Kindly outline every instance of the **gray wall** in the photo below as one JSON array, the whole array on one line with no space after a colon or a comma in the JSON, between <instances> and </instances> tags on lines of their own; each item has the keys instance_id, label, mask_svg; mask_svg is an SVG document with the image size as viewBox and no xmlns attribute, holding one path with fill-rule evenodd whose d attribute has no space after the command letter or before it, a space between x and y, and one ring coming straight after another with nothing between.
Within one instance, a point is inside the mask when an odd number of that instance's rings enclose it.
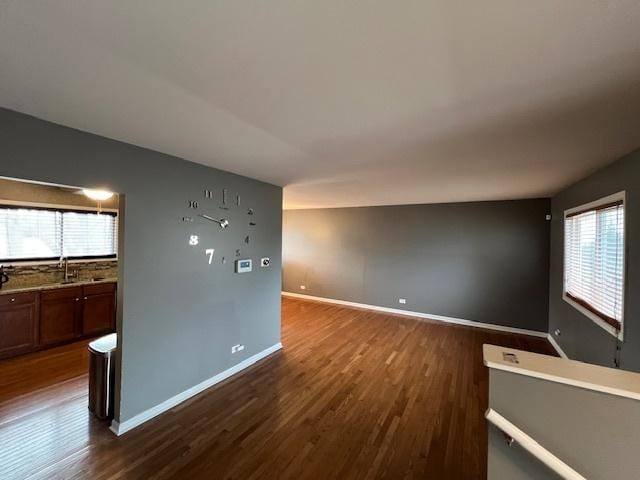
<instances>
[{"instance_id":1,"label":"gray wall","mask_svg":"<svg viewBox=\"0 0 640 480\"><path fill-rule=\"evenodd\" d=\"M637 453L640 446L640 414L639 401L494 369L490 369L489 406L527 434L548 450L588 479L636 479L640 470L640 458ZM504 436L491 426L488 433L488 480L555 479L556 475L520 447L506 447Z\"/></svg>"},{"instance_id":2,"label":"gray wall","mask_svg":"<svg viewBox=\"0 0 640 480\"><path fill-rule=\"evenodd\" d=\"M0 175L82 187L106 187L121 194L122 221L119 283L122 317L118 326L122 341L120 407L116 419L123 421L185 390L280 341L281 236L282 202L281 188L189 162L167 155L60 126L0 108ZM186 225L181 218L191 213L187 206L189 199L200 200L200 211L230 217L232 226L226 232L203 220ZM237 275L232 272L235 248L242 248L242 257L255 258L270 256L273 262L271 268L256 268L252 274ZM227 187L232 195L241 194L243 209L219 210L220 191ZM244 245L243 238L250 229L245 210L248 206L256 210L250 245ZM208 265L204 251L209 246L217 249L214 265ZM189 234L201 235L201 243L197 248L188 245ZM245 350L232 356L229 349L236 343L246 344ZM203 197L204 188L215 190L216 199L207 201ZM229 260L224 266L220 261L222 254Z\"/></svg>"},{"instance_id":3,"label":"gray wall","mask_svg":"<svg viewBox=\"0 0 640 480\"><path fill-rule=\"evenodd\" d=\"M489 423L488 430L487 480L561 480L562 478L554 472L543 463L534 457L525 449L517 443L508 445L503 432Z\"/></svg>"},{"instance_id":4,"label":"gray wall","mask_svg":"<svg viewBox=\"0 0 640 480\"><path fill-rule=\"evenodd\" d=\"M285 291L489 323L547 332L548 307L549 223L545 218L551 208L547 199L532 200L443 204L285 211L283 232L284 260L283 271ZM406 306L399 304L398 298L407 298ZM306 285L307 289L302 291L299 285Z\"/></svg>"},{"instance_id":5,"label":"gray wall","mask_svg":"<svg viewBox=\"0 0 640 480\"><path fill-rule=\"evenodd\" d=\"M567 209L584 204L623 190L627 191L626 218L627 266L624 331L625 339L620 355L620 365L622 369L640 371L640 214L640 151L636 151L592 175L560 193L552 199L553 218L551 228L550 301L549 331L553 333L556 329L560 329L561 335L555 338L568 356L573 359L614 367L614 359L616 344L615 338L582 314L562 299L564 250L563 213Z\"/></svg>"}]
</instances>

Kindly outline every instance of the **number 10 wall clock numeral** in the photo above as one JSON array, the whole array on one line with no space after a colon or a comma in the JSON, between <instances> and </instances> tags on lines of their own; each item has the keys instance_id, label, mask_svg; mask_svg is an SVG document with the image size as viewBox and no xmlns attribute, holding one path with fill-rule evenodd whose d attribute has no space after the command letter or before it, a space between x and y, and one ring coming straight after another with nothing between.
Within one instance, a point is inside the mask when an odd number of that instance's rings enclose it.
<instances>
[{"instance_id":1,"label":"number 10 wall clock numeral","mask_svg":"<svg viewBox=\"0 0 640 480\"><path fill-rule=\"evenodd\" d=\"M205 253L208 257L208 263L211 264L212 264L214 255L215 249L211 248L205 250Z\"/></svg>"}]
</instances>

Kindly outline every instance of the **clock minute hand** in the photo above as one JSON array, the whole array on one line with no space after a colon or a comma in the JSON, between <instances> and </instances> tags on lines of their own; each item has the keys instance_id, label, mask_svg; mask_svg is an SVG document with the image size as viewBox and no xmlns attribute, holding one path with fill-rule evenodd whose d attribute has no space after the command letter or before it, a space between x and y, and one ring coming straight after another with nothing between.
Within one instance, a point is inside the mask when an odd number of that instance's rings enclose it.
<instances>
[{"instance_id":1,"label":"clock minute hand","mask_svg":"<svg viewBox=\"0 0 640 480\"><path fill-rule=\"evenodd\" d=\"M210 221L217 223L222 229L226 228L230 225L228 220L226 219L216 219L208 215L204 214L199 214L199 216Z\"/></svg>"}]
</instances>

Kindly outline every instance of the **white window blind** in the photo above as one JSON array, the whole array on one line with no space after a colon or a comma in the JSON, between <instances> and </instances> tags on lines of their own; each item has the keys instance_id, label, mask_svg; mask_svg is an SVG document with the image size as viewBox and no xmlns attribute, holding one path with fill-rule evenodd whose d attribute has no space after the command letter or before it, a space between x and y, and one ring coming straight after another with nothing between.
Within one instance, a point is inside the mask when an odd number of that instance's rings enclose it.
<instances>
[{"instance_id":1,"label":"white window blind","mask_svg":"<svg viewBox=\"0 0 640 480\"><path fill-rule=\"evenodd\" d=\"M0 210L0 258L4 260L60 257L62 252L61 243L61 216L60 212L48 210L42 210L4 208Z\"/></svg>"},{"instance_id":2,"label":"white window blind","mask_svg":"<svg viewBox=\"0 0 640 480\"><path fill-rule=\"evenodd\" d=\"M620 331L623 318L624 263L624 205L621 201L567 215L565 219L565 294L570 298L589 310L614 328Z\"/></svg>"},{"instance_id":3,"label":"white window blind","mask_svg":"<svg viewBox=\"0 0 640 480\"><path fill-rule=\"evenodd\" d=\"M69 257L106 256L115 255L117 250L117 222L115 216L106 214L65 212L62 215L62 236L63 256Z\"/></svg>"},{"instance_id":4,"label":"white window blind","mask_svg":"<svg viewBox=\"0 0 640 480\"><path fill-rule=\"evenodd\" d=\"M39 208L0 207L0 262L56 259L64 256L72 258L90 258L113 257L117 252L117 217L111 214L88 212L80 212Z\"/></svg>"}]
</instances>

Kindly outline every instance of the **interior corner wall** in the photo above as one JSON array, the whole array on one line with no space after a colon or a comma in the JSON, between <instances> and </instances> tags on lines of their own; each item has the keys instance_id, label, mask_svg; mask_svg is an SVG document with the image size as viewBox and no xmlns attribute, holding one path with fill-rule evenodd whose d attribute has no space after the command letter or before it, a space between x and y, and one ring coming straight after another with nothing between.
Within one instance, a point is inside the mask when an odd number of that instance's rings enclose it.
<instances>
[{"instance_id":1,"label":"interior corner wall","mask_svg":"<svg viewBox=\"0 0 640 480\"><path fill-rule=\"evenodd\" d=\"M289 210L284 212L283 235L283 291L290 292L524 329L548 332L549 224L545 217L550 211L549 199L528 200L327 209ZM399 304L399 298L406 298L406 304Z\"/></svg>"},{"instance_id":2,"label":"interior corner wall","mask_svg":"<svg viewBox=\"0 0 640 480\"><path fill-rule=\"evenodd\" d=\"M119 325L121 356L120 400L115 419L121 423L280 343L282 188L194 163L171 156L58 125L5 109L0 109L0 176L91 188L99 186L124 194L121 221L124 225L119 264ZM183 222L183 216L197 216L198 212L230 218L231 226L224 230L205 220ZM241 249L242 258L254 258L254 271L249 274L234 274L235 249ZM241 208L231 204L228 210L219 209L222 188L228 189L231 202L235 202L235 194L241 195ZM271 268L258 268L256 259L271 257ZM209 264L204 248L215 248L213 264ZM236 344L245 344L245 350L232 355L230 347ZM250 207L256 211L250 219L258 225L250 226L245 210ZM199 200L199 210L189 210L188 200ZM189 246L190 235L199 235L198 246ZM205 188L214 191L214 199L204 199ZM244 243L245 235L250 235L250 244Z\"/></svg>"},{"instance_id":3,"label":"interior corner wall","mask_svg":"<svg viewBox=\"0 0 640 480\"><path fill-rule=\"evenodd\" d=\"M624 157L561 192L552 199L551 250L549 304L549 330L565 352L572 359L613 367L616 350L616 339L562 299L563 287L564 241L563 223L565 210L587 203L620 191L626 191L626 275L624 321L624 339L620 353L620 367L627 370L640 371L640 149ZM560 336L554 335L556 330L560 330Z\"/></svg>"}]
</instances>

